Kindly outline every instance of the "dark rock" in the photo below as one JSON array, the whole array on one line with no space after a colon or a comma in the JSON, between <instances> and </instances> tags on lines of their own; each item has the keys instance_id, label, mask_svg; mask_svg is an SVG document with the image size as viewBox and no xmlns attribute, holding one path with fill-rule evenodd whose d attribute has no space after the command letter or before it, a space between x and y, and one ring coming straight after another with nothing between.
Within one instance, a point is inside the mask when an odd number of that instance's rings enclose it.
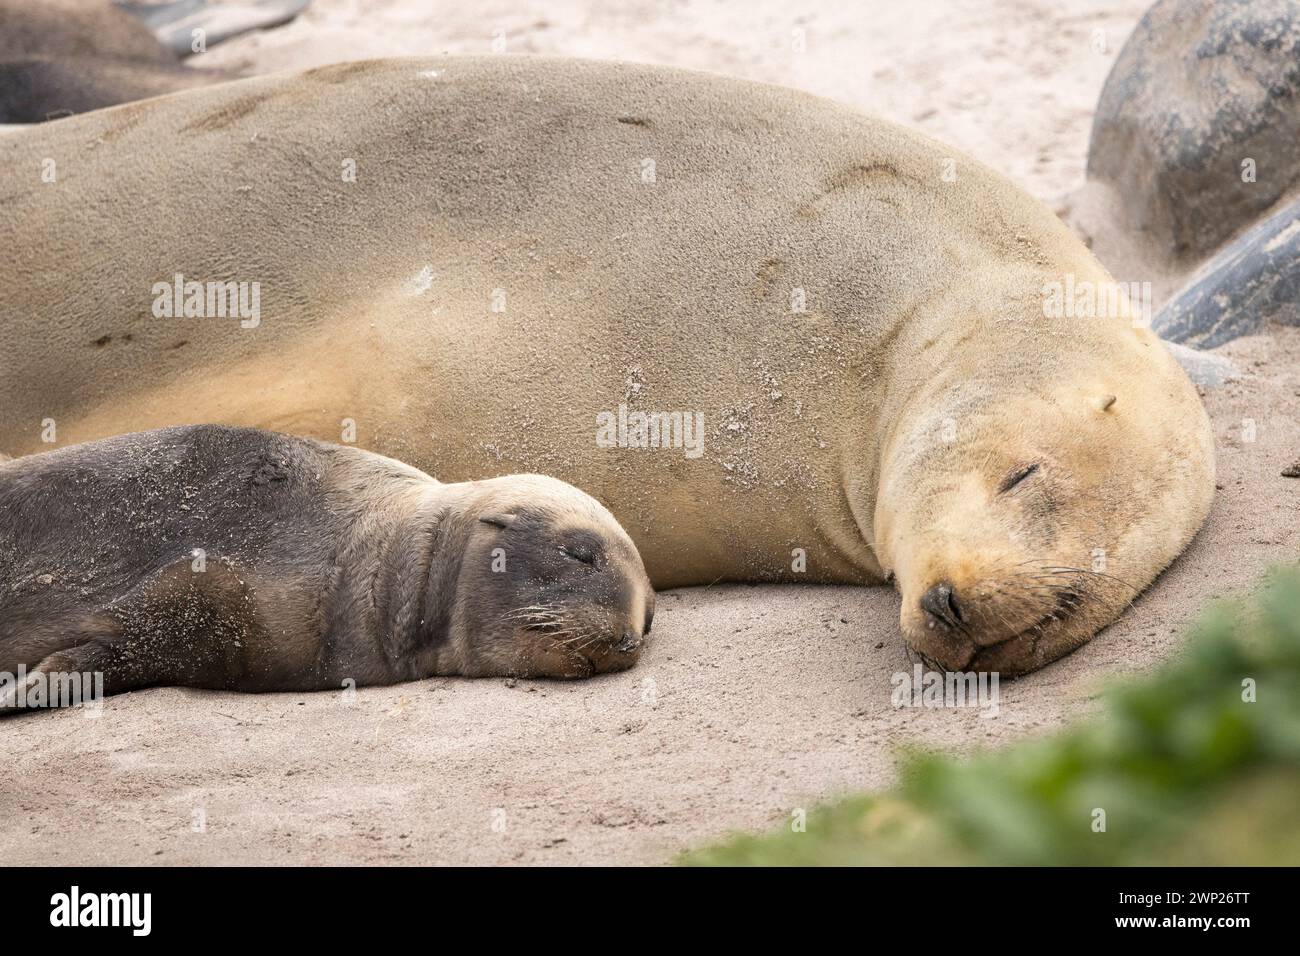
<instances>
[{"instance_id":1,"label":"dark rock","mask_svg":"<svg viewBox=\"0 0 1300 956\"><path fill-rule=\"evenodd\" d=\"M1300 180L1300 0L1162 0L1149 9L1121 51L1103 89L1092 131L1088 161L1088 177L1106 182L1118 191L1133 228L1150 232L1169 260L1193 260L1216 249L1226 238L1258 217ZM1256 182L1243 182L1243 161L1254 160Z\"/></svg>"},{"instance_id":2,"label":"dark rock","mask_svg":"<svg viewBox=\"0 0 1300 956\"><path fill-rule=\"evenodd\" d=\"M1179 363L1193 383L1209 389L1219 388L1230 378L1239 377L1240 373L1235 364L1225 357L1203 352L1171 342L1166 342L1165 346Z\"/></svg>"}]
</instances>

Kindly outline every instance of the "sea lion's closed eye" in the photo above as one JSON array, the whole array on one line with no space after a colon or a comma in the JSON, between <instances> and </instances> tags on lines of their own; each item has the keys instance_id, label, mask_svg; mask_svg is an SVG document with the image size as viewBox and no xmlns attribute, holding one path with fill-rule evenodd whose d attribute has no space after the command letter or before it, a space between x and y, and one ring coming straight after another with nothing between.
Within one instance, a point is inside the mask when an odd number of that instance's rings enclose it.
<instances>
[{"instance_id":1,"label":"sea lion's closed eye","mask_svg":"<svg viewBox=\"0 0 1300 956\"><path fill-rule=\"evenodd\" d=\"M567 557L572 560L594 567L596 563L596 557L595 553L583 547L579 546L561 545L558 550Z\"/></svg>"},{"instance_id":2,"label":"sea lion's closed eye","mask_svg":"<svg viewBox=\"0 0 1300 956\"><path fill-rule=\"evenodd\" d=\"M1009 474L998 488L998 494L1006 493L1018 485L1038 471L1039 465L1034 463L1014 471Z\"/></svg>"}]
</instances>

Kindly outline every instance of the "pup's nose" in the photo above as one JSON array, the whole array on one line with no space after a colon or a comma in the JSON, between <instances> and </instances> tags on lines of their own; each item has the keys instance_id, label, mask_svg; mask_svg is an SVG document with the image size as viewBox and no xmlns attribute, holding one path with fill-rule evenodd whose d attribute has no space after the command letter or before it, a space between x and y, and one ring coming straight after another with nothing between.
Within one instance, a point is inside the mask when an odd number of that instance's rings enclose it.
<instances>
[{"instance_id":1,"label":"pup's nose","mask_svg":"<svg viewBox=\"0 0 1300 956\"><path fill-rule=\"evenodd\" d=\"M928 589L921 597L920 604L928 619L928 623L932 626L936 624L948 629L958 629L964 619L953 588L946 582L939 582Z\"/></svg>"},{"instance_id":2,"label":"pup's nose","mask_svg":"<svg viewBox=\"0 0 1300 956\"><path fill-rule=\"evenodd\" d=\"M623 653L629 653L639 648L642 642L641 636L631 630L625 630L620 641L616 646L616 651Z\"/></svg>"}]
</instances>

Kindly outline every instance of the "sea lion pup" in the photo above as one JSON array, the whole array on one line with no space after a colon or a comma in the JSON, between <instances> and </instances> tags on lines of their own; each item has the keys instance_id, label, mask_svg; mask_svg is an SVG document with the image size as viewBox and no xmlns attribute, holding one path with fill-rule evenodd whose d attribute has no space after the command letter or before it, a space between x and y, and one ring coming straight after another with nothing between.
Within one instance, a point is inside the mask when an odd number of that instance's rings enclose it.
<instances>
[{"instance_id":1,"label":"sea lion pup","mask_svg":"<svg viewBox=\"0 0 1300 956\"><path fill-rule=\"evenodd\" d=\"M1025 672L1072 650L1117 616L1186 545L1206 515L1215 486L1210 423L1188 378L1128 304L1084 245L1044 206L984 166L923 135L792 90L656 66L501 56L360 62L227 84L70 119L0 141L0 318L0 446L14 453L40 449L46 422L67 442L192 420L259 425L330 440L346 418L357 423L359 444L453 481L510 471L547 472L598 495L635 540L655 587L738 581L896 583L907 641L943 666ZM57 184L39 180L47 160L58 164Z\"/></svg>"},{"instance_id":2,"label":"sea lion pup","mask_svg":"<svg viewBox=\"0 0 1300 956\"><path fill-rule=\"evenodd\" d=\"M638 658L653 615L654 597L634 545L605 509L587 494L547 476L515 475L471 483L443 484L399 462L355 449L250 429L189 425L117 437L0 463L0 671L39 683L39 675L101 673L106 694L162 684L249 691L309 690L392 683L439 675L577 678L630 667ZM0 706L17 701L19 683L15 678Z\"/></svg>"}]
</instances>

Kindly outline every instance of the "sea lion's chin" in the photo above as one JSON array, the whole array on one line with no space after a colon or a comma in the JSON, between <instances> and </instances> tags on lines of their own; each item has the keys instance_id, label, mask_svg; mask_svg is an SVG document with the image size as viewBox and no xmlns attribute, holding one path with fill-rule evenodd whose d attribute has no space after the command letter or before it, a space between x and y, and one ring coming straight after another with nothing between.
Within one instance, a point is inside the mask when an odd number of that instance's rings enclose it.
<instances>
[{"instance_id":1,"label":"sea lion's chin","mask_svg":"<svg viewBox=\"0 0 1300 956\"><path fill-rule=\"evenodd\" d=\"M565 644L562 639L539 639L538 635L525 633L518 638L520 646L515 658L519 663L513 676L567 680L587 678L596 672L592 661L579 650Z\"/></svg>"},{"instance_id":2,"label":"sea lion's chin","mask_svg":"<svg viewBox=\"0 0 1300 956\"><path fill-rule=\"evenodd\" d=\"M587 634L573 633L562 635L551 635L543 631L524 629L517 638L519 648L516 659L522 662L520 676L560 679L577 679L629 669L640 659L643 642L639 637L633 641L613 630L597 628Z\"/></svg>"},{"instance_id":3,"label":"sea lion's chin","mask_svg":"<svg viewBox=\"0 0 1300 956\"><path fill-rule=\"evenodd\" d=\"M1004 580L964 580L952 575L956 585L945 580L929 581L904 589L900 627L909 646L927 662L946 671L996 671L1010 677L1033 670L1062 654L1061 648L1081 644L1113 615L1102 595L1089 586L1084 573L1063 573L1042 569L1027 577L1016 575Z\"/></svg>"},{"instance_id":4,"label":"sea lion's chin","mask_svg":"<svg viewBox=\"0 0 1300 956\"><path fill-rule=\"evenodd\" d=\"M1011 676L1034 669L1028 663L1037 659L1037 644L1070 626L1065 622L1046 615L1017 631L1011 631L1005 626L983 629L970 628L950 629L928 622L904 622L902 628L906 643L927 663L943 671L996 671Z\"/></svg>"},{"instance_id":5,"label":"sea lion's chin","mask_svg":"<svg viewBox=\"0 0 1300 956\"><path fill-rule=\"evenodd\" d=\"M629 642L628 636L609 629L594 628L589 631L524 626L505 629L493 634L480 632L459 643L470 650L460 672L465 676L531 678L573 680L629 669L639 660L644 644L643 637Z\"/></svg>"}]
</instances>

